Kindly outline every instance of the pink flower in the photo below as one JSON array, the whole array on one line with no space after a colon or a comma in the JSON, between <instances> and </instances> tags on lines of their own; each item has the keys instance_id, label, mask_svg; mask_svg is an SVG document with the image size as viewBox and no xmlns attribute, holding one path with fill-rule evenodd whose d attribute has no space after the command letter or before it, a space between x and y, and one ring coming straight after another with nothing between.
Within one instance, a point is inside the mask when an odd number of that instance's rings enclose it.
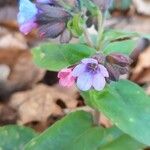
<instances>
[{"instance_id":1,"label":"pink flower","mask_svg":"<svg viewBox=\"0 0 150 150\"><path fill-rule=\"evenodd\" d=\"M72 76L72 69L70 68L66 69L62 69L58 74L59 82L59 84L65 87L71 87L75 82L75 80L76 78Z\"/></svg>"}]
</instances>

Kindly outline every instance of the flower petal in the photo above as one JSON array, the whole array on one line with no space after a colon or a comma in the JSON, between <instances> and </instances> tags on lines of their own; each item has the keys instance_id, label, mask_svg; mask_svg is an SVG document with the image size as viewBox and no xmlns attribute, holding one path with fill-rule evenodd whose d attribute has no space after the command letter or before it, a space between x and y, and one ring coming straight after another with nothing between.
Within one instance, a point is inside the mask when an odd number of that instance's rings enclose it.
<instances>
[{"instance_id":1,"label":"flower petal","mask_svg":"<svg viewBox=\"0 0 150 150\"><path fill-rule=\"evenodd\" d=\"M37 27L37 24L31 21L31 22L26 23L21 25L20 27L20 31L25 34L29 34L27 33L31 32L31 30Z\"/></svg>"},{"instance_id":2,"label":"flower petal","mask_svg":"<svg viewBox=\"0 0 150 150\"><path fill-rule=\"evenodd\" d=\"M86 72L82 74L78 77L77 82L77 86L80 90L85 91L89 90L91 88L92 84L93 76L89 73Z\"/></svg>"},{"instance_id":3,"label":"flower petal","mask_svg":"<svg viewBox=\"0 0 150 150\"><path fill-rule=\"evenodd\" d=\"M100 74L96 74L93 79L93 86L96 90L100 91L101 89L102 91L105 86L106 82L106 81L104 77L99 73Z\"/></svg>"},{"instance_id":4,"label":"flower petal","mask_svg":"<svg viewBox=\"0 0 150 150\"><path fill-rule=\"evenodd\" d=\"M67 87L70 87L74 85L75 83L75 78L70 75L68 77L68 82Z\"/></svg>"},{"instance_id":5,"label":"flower petal","mask_svg":"<svg viewBox=\"0 0 150 150\"><path fill-rule=\"evenodd\" d=\"M23 24L29 21L35 17L38 12L38 10L35 5L35 4L28 0L20 0L19 7L19 13L17 18L19 23L19 24Z\"/></svg>"},{"instance_id":6,"label":"flower petal","mask_svg":"<svg viewBox=\"0 0 150 150\"><path fill-rule=\"evenodd\" d=\"M60 78L59 83L60 85L65 87L69 87L73 86L73 85L75 82L75 78L69 75L65 78Z\"/></svg>"},{"instance_id":7,"label":"flower petal","mask_svg":"<svg viewBox=\"0 0 150 150\"><path fill-rule=\"evenodd\" d=\"M105 77L109 77L109 74L107 70L103 65L99 65L100 71L101 74Z\"/></svg>"},{"instance_id":8,"label":"flower petal","mask_svg":"<svg viewBox=\"0 0 150 150\"><path fill-rule=\"evenodd\" d=\"M72 72L72 76L77 77L85 71L86 67L86 65L84 64L80 64L78 65L74 68Z\"/></svg>"},{"instance_id":9,"label":"flower petal","mask_svg":"<svg viewBox=\"0 0 150 150\"><path fill-rule=\"evenodd\" d=\"M81 62L85 64L91 63L95 63L98 64L98 61L96 59L90 58L86 58L81 61Z\"/></svg>"},{"instance_id":10,"label":"flower petal","mask_svg":"<svg viewBox=\"0 0 150 150\"><path fill-rule=\"evenodd\" d=\"M72 70L71 68L66 68L61 70L60 70L57 77L60 78L64 78L68 75L71 74Z\"/></svg>"}]
</instances>

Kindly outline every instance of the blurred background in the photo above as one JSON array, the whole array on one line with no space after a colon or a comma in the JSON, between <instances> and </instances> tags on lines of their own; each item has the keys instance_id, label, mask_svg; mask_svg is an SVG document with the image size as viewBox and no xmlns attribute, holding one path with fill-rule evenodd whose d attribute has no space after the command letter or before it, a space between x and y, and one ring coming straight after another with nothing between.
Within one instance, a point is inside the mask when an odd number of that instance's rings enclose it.
<instances>
[{"instance_id":1,"label":"blurred background","mask_svg":"<svg viewBox=\"0 0 150 150\"><path fill-rule=\"evenodd\" d=\"M31 52L31 48L42 42L34 32L26 36L19 32L17 23L16 19L18 10L17 2L14 0L0 0L0 124L1 126L9 124L19 124L29 126L40 132L44 130L49 126L69 112L78 109L83 109L91 111L89 108L85 107L82 99L77 91L75 87L67 89L63 88L58 85L57 72L50 72L37 67L32 60ZM118 29L122 29L130 31L134 31L142 33L150 34L150 0L114 0L112 7L110 9L110 13L112 16L105 22L105 26L111 28ZM139 84L150 96L150 42L146 39L140 39L135 50L134 57L134 61L130 68L129 74L123 77L131 80ZM110 122L103 116L101 121L105 126L109 126Z\"/></svg>"}]
</instances>

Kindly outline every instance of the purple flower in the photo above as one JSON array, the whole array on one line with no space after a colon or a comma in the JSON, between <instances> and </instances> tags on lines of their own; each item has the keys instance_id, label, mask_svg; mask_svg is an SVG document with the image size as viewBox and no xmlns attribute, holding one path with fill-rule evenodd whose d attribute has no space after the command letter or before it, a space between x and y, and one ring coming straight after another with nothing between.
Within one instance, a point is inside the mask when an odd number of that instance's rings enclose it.
<instances>
[{"instance_id":1,"label":"purple flower","mask_svg":"<svg viewBox=\"0 0 150 150\"><path fill-rule=\"evenodd\" d=\"M105 77L109 77L108 71L107 70L103 65L99 64L97 60L92 58L86 58L81 61L81 64L77 65L73 70L72 75L75 77L77 77L77 85L80 90L85 91L86 91L93 87L95 89L99 91L103 89L105 86L106 82Z\"/></svg>"}]
</instances>

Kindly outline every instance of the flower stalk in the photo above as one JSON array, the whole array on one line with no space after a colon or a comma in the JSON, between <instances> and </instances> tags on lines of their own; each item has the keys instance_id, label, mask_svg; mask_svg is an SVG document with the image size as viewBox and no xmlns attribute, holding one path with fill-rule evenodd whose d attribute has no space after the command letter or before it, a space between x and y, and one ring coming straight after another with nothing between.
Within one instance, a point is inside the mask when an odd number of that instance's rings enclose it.
<instances>
[{"instance_id":1,"label":"flower stalk","mask_svg":"<svg viewBox=\"0 0 150 150\"><path fill-rule=\"evenodd\" d=\"M84 37L86 41L88 46L93 47L94 47L94 45L90 37L89 31L88 33L86 26L85 28L84 26L83 32L84 30L83 34L84 32Z\"/></svg>"},{"instance_id":2,"label":"flower stalk","mask_svg":"<svg viewBox=\"0 0 150 150\"><path fill-rule=\"evenodd\" d=\"M102 38L104 29L103 25L104 23L104 19L101 11L99 9L98 12L98 33L97 40L97 44L96 48L98 51L101 50L102 44Z\"/></svg>"}]
</instances>

